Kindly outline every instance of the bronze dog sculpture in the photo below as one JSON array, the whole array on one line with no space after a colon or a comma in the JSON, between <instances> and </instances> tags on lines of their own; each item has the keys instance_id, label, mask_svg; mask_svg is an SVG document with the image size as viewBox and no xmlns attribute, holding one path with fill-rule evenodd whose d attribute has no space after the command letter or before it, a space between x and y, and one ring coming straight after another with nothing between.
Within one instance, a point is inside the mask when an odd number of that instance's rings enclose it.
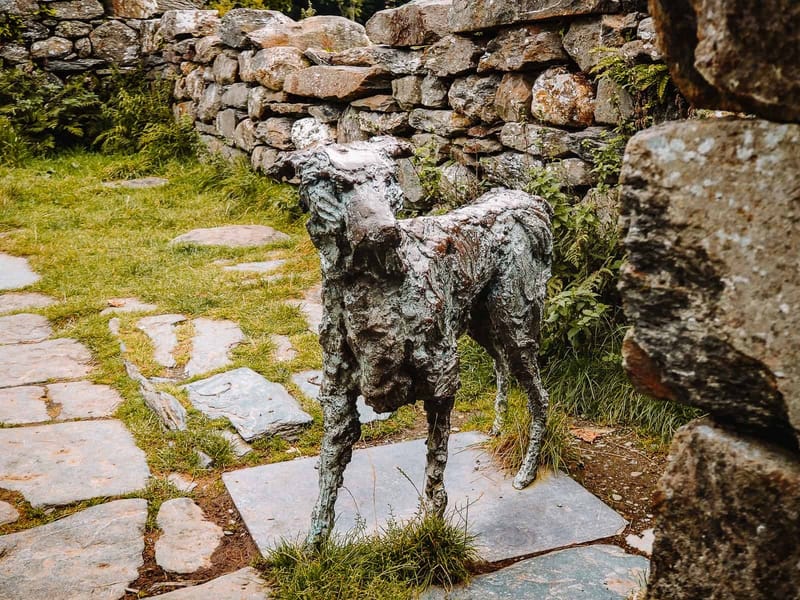
<instances>
[{"instance_id":1,"label":"bronze dog sculpture","mask_svg":"<svg viewBox=\"0 0 800 600\"><path fill-rule=\"evenodd\" d=\"M369 142L321 146L290 154L273 172L300 176L300 199L311 213L307 228L321 258L324 314L320 332L324 361L324 373L320 396L325 423L319 467L319 493L307 542L316 545L330 533L334 519L334 507L344 471L361 430L355 402L360 393L377 412L393 411L401 406L423 399L428 425L425 503L427 510L442 516L448 501L443 479L446 462L451 410L460 384L457 339L466 332L494 358L498 386L494 432L499 432L506 411L509 375L514 375L526 393L531 416L530 443L513 487L521 490L535 479L549 399L541 383L537 359L540 327L552 256L551 209L543 199L518 191L494 189L472 203L443 215L397 220L396 215L403 205L403 194L396 179L394 158L408 154L408 146L392 138L375 138Z\"/></svg>"}]
</instances>

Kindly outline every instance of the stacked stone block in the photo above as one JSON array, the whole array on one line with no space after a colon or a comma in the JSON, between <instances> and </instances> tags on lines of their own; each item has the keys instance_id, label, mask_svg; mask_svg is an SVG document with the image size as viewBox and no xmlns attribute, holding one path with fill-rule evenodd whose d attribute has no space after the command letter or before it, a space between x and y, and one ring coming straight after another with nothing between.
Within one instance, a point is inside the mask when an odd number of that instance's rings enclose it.
<instances>
[{"instance_id":1,"label":"stacked stone block","mask_svg":"<svg viewBox=\"0 0 800 600\"><path fill-rule=\"evenodd\" d=\"M208 147L229 157L248 157L255 168L267 172L283 153L329 139L344 143L382 135L402 136L434 158L440 168L442 192L462 202L478 192L482 182L522 189L535 169L554 169L565 185L584 193L595 184L590 150L605 142L608 130L632 116L632 102L625 91L612 84L597 85L587 72L597 62L597 47L611 47L635 56L650 52L647 61L659 58L652 41L652 26L640 3L579 1L540 3L552 5L550 10L486 24L478 17L465 21L467 14L477 14L480 2L471 1L472 13L450 0L415 0L398 8L379 12L364 27L340 17L319 16L295 22L279 12L234 9L218 20L212 11L170 11L163 16L157 36L163 41L159 52L178 75L175 86L175 115L191 117ZM420 206L426 196L411 162L401 160L401 178L411 205Z\"/></svg>"},{"instance_id":2,"label":"stacked stone block","mask_svg":"<svg viewBox=\"0 0 800 600\"><path fill-rule=\"evenodd\" d=\"M671 462L660 484L657 525L648 595L653 600L798 598L800 577L800 277L800 101L790 91L798 86L796 35L800 28L800 11L790 2L776 0L754 3L735 0L652 1L651 8L669 66L683 93L703 108L749 110L752 115L674 122L639 133L629 143L622 175L623 220L630 259L622 274L621 289L625 310L633 326L623 345L626 368L639 388L651 395L700 407L709 417L680 430L673 443Z\"/></svg>"}]
</instances>

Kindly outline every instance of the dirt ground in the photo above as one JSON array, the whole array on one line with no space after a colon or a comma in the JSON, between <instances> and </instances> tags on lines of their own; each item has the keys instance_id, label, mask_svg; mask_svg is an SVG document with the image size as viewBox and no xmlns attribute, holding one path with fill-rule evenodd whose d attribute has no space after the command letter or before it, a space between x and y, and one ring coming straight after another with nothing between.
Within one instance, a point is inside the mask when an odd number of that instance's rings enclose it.
<instances>
[{"instance_id":1,"label":"dirt ground","mask_svg":"<svg viewBox=\"0 0 800 600\"><path fill-rule=\"evenodd\" d=\"M645 530L653 527L652 497L666 462L666 454L647 451L636 433L629 429L600 427L590 422L580 421L573 424L573 436L580 449L581 458L579 462L569 465L571 476L623 516L630 523L622 534L603 542L618 545L630 553L643 554L638 550L628 545L624 539L630 534L640 535ZM124 600L131 600L205 582L248 565L258 557L258 551L230 497L217 478L198 482L194 497L208 518L218 524L225 532L225 537L212 558L212 567L186 576L165 573L155 562L154 549L157 534L151 533L146 537L145 564L140 570L140 576L130 587ZM413 427L379 442L383 444L424 437L425 425L419 418ZM489 571L504 565L488 565L480 571Z\"/></svg>"}]
</instances>

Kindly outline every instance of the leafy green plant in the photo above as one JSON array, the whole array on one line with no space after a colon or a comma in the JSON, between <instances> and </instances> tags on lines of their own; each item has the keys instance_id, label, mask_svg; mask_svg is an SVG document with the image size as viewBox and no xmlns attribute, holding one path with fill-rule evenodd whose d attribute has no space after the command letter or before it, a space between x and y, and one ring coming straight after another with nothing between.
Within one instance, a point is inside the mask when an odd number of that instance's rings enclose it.
<instances>
[{"instance_id":1,"label":"leafy green plant","mask_svg":"<svg viewBox=\"0 0 800 600\"><path fill-rule=\"evenodd\" d=\"M293 4L292 0L213 0L207 4L208 8L220 11L218 13L222 16L231 10L237 8L247 8L261 10L277 10L286 13L290 12Z\"/></svg>"},{"instance_id":2,"label":"leafy green plant","mask_svg":"<svg viewBox=\"0 0 800 600\"><path fill-rule=\"evenodd\" d=\"M0 43L18 42L22 40L22 34L24 30L24 22L21 17L7 12L0 13Z\"/></svg>"},{"instance_id":3,"label":"leafy green plant","mask_svg":"<svg viewBox=\"0 0 800 600\"><path fill-rule=\"evenodd\" d=\"M20 164L30 157L30 151L26 141L13 124L8 117L0 117L0 165L16 166Z\"/></svg>"},{"instance_id":4,"label":"leafy green plant","mask_svg":"<svg viewBox=\"0 0 800 600\"><path fill-rule=\"evenodd\" d=\"M441 183L441 173L438 163L438 149L435 143L432 142L416 148L411 159L414 166L422 188L425 194L424 205L433 205L437 204L442 200Z\"/></svg>"}]
</instances>

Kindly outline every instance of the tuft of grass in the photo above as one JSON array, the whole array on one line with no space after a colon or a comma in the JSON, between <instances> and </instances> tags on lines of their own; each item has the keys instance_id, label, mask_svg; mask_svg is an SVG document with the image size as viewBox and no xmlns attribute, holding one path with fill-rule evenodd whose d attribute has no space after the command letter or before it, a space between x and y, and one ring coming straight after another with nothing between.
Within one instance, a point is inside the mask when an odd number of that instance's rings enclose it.
<instances>
[{"instance_id":1,"label":"tuft of grass","mask_svg":"<svg viewBox=\"0 0 800 600\"><path fill-rule=\"evenodd\" d=\"M284 541L256 565L274 585L273 597L282 600L317 600L321 598L357 598L361 600L400 600L413 598L421 591L433 584L450 587L469 578L471 568L478 560L473 537L464 526L456 526L449 520L427 515L420 515L405 524L391 520L385 529L375 534L367 534L361 529L344 536L333 535L316 551L301 543Z\"/></svg>"}]
</instances>

